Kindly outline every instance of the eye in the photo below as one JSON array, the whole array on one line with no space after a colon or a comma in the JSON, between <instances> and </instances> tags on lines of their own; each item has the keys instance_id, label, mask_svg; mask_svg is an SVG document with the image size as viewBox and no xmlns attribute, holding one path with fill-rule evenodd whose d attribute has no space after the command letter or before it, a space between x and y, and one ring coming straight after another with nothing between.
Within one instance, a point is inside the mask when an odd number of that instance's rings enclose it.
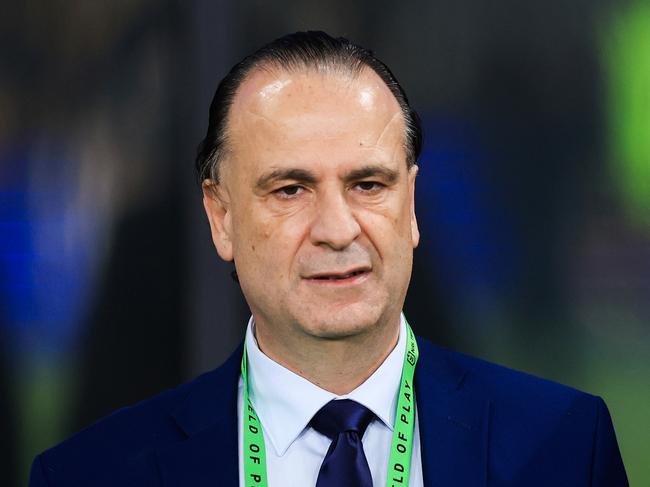
<instances>
[{"instance_id":1,"label":"eye","mask_svg":"<svg viewBox=\"0 0 650 487\"><path fill-rule=\"evenodd\" d=\"M374 181L362 181L355 184L355 188L363 192L375 192L381 190L385 185L381 183Z\"/></svg>"},{"instance_id":2,"label":"eye","mask_svg":"<svg viewBox=\"0 0 650 487\"><path fill-rule=\"evenodd\" d=\"M281 198L287 199L294 197L298 195L304 191L304 187L297 185L288 185L273 191L274 194Z\"/></svg>"}]
</instances>

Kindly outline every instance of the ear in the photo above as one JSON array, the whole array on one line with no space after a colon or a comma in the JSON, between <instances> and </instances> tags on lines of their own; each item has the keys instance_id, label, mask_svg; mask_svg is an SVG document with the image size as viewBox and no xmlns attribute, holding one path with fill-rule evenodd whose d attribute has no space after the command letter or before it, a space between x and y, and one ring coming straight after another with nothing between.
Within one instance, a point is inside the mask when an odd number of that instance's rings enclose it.
<instances>
[{"instance_id":1,"label":"ear","mask_svg":"<svg viewBox=\"0 0 650 487\"><path fill-rule=\"evenodd\" d=\"M233 261L232 230L230 203L224 188L212 180L207 179L202 183L203 199L203 203L209 222L211 231L212 239L218 254L224 261Z\"/></svg>"},{"instance_id":2,"label":"ear","mask_svg":"<svg viewBox=\"0 0 650 487\"><path fill-rule=\"evenodd\" d=\"M408 178L409 186L410 209L411 231L412 246L415 248L418 246L420 235L415 212L415 183L417 174L419 170L418 166L414 164L409 170Z\"/></svg>"}]
</instances>

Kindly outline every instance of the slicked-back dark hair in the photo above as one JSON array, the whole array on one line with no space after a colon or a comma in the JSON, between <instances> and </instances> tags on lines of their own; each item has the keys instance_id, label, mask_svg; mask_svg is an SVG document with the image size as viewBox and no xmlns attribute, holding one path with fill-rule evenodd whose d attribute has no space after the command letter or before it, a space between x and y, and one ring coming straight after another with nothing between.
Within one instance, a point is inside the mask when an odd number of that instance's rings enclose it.
<instances>
[{"instance_id":1,"label":"slicked-back dark hair","mask_svg":"<svg viewBox=\"0 0 650 487\"><path fill-rule=\"evenodd\" d=\"M219 182L219 167L227 150L227 128L229 111L238 90L249 74L256 69L264 67L278 68L290 72L309 70L328 72L346 72L356 77L365 67L372 69L384 82L396 99L401 109L405 124L405 142L406 161L409 168L416 163L420 153L422 144L422 130L418 115L411 107L404 91L388 67L370 51L342 37L335 38L322 31L308 31L288 34L265 45L236 64L218 85L209 110L209 123L206 136L199 146L196 162L199 184L207 179Z\"/></svg>"}]
</instances>

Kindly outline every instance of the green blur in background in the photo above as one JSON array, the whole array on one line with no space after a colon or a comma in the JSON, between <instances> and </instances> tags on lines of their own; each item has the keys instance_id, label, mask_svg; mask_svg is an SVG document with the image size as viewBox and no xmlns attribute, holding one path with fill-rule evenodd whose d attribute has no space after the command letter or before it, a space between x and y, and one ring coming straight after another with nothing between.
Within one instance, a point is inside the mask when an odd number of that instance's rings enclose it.
<instances>
[{"instance_id":1,"label":"green blur in background","mask_svg":"<svg viewBox=\"0 0 650 487\"><path fill-rule=\"evenodd\" d=\"M202 1L44 2L29 0L5 6L0 24L5 40L0 46L0 204L0 386L0 431L7 440L0 448L0 471L8 473L7 485L24 485L33 456L115 409L146 398L219 364L239 341L249 314L227 266L214 254L192 170L195 148L205 129L208 105L217 81L234 62L268 40L294 30L322 29L372 47L397 75L423 119L428 147L420 164L417 209L422 236L405 311L416 332L443 345L601 395L610 409L631 485L650 486L650 72L650 5L643 1L576 0L482 2L478 0L389 2L385 1Z\"/></svg>"}]
</instances>

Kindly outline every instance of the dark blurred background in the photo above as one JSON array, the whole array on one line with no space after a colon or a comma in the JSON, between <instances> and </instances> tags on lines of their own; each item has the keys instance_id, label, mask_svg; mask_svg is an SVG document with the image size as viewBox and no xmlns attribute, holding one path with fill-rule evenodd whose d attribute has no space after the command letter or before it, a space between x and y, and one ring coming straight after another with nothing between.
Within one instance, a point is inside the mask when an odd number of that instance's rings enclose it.
<instances>
[{"instance_id":1,"label":"dark blurred background","mask_svg":"<svg viewBox=\"0 0 650 487\"><path fill-rule=\"evenodd\" d=\"M417 191L417 208L422 235L405 312L417 332L447 346L577 387L604 397L610 408L632 485L650 485L650 238L650 4L644 1L576 0L348 1L260 0L140 0L101 2L27 0L4 3L0 17L0 434L0 470L6 485L25 485L32 456L116 408L139 401L219 364L240 340L249 314L226 264L214 252L193 171L193 156L207 125L207 109L217 82L234 62L269 40L294 30L322 29L371 47L396 73L423 119L426 139Z\"/></svg>"}]
</instances>

